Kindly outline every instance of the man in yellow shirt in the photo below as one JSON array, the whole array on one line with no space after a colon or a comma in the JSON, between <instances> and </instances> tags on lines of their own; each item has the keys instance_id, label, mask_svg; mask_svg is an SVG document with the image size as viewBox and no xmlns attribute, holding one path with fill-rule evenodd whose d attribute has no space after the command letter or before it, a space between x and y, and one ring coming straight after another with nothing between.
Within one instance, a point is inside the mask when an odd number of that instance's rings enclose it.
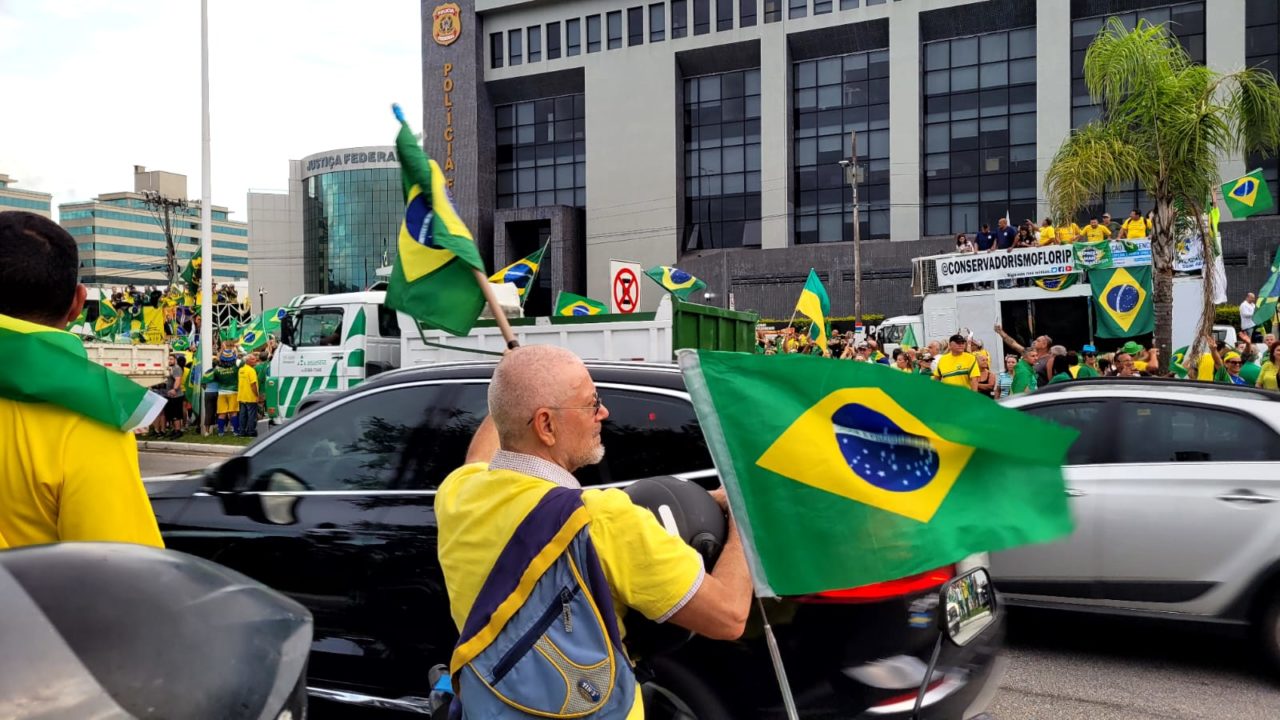
<instances>
[{"instance_id":1,"label":"man in yellow shirt","mask_svg":"<svg viewBox=\"0 0 1280 720\"><path fill-rule=\"evenodd\" d=\"M256 366L259 360L258 353L250 352L246 357L238 372L238 400L239 404L238 413L239 431L237 435L244 437L257 437L257 417L258 405L263 399L262 393L259 387Z\"/></svg>"},{"instance_id":2,"label":"man in yellow shirt","mask_svg":"<svg viewBox=\"0 0 1280 720\"><path fill-rule=\"evenodd\" d=\"M553 487L580 489L572 471L602 460L601 424L609 415L584 364L570 351L551 346L535 345L516 348L500 361L489 388L489 416L477 431L465 464L444 480L435 496L439 556L454 621L461 632L498 557L525 516ZM700 556L681 540L667 533L649 510L636 506L622 490L589 490L581 492L581 499L590 516L589 535L607 580L618 620L630 608L657 622L669 622L713 639L736 639L743 632L753 592L742 546L731 518L725 546L712 572L705 571ZM644 720L643 702L638 687L627 720ZM726 507L722 490L712 494ZM465 703L466 688L460 690Z\"/></svg>"},{"instance_id":3,"label":"man in yellow shirt","mask_svg":"<svg viewBox=\"0 0 1280 720\"><path fill-rule=\"evenodd\" d=\"M1143 218L1138 210L1132 210L1129 218L1121 225L1121 239L1145 239L1150 231L1152 227L1150 220Z\"/></svg>"},{"instance_id":4,"label":"man in yellow shirt","mask_svg":"<svg viewBox=\"0 0 1280 720\"><path fill-rule=\"evenodd\" d=\"M0 396L0 549L65 541L109 541L164 546L140 475L135 437L59 405ZM86 288L78 283L78 249L72 237L57 224L32 212L0 212L0 315L61 330L80 313L86 298ZM12 367L7 372L40 372L41 368Z\"/></svg>"},{"instance_id":5,"label":"man in yellow shirt","mask_svg":"<svg viewBox=\"0 0 1280 720\"><path fill-rule=\"evenodd\" d=\"M1041 227L1039 229L1039 236L1038 243L1042 246L1057 244L1056 234L1055 229L1052 224L1051 219L1047 217L1043 219Z\"/></svg>"},{"instance_id":6,"label":"man in yellow shirt","mask_svg":"<svg viewBox=\"0 0 1280 720\"><path fill-rule=\"evenodd\" d=\"M1084 239L1088 242L1094 242L1109 239L1111 234L1109 228L1100 224L1097 217L1092 217L1089 224L1083 231Z\"/></svg>"},{"instance_id":7,"label":"man in yellow shirt","mask_svg":"<svg viewBox=\"0 0 1280 720\"><path fill-rule=\"evenodd\" d=\"M975 356L965 350L966 338L960 334L955 334L949 338L949 353L943 355L936 360L933 370L933 378L946 384L970 389L976 391L978 382L981 372Z\"/></svg>"}]
</instances>

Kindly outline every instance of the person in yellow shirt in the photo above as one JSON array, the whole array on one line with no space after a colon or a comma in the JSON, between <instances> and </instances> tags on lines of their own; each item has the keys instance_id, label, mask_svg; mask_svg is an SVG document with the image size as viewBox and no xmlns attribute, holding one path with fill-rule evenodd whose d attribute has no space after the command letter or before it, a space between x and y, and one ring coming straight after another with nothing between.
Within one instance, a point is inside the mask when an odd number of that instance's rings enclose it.
<instances>
[{"instance_id":1,"label":"person in yellow shirt","mask_svg":"<svg viewBox=\"0 0 1280 720\"><path fill-rule=\"evenodd\" d=\"M1150 220L1143 217L1137 209L1131 211L1130 217L1121 225L1121 231L1120 238L1125 239L1145 239L1148 235L1152 228L1152 224Z\"/></svg>"},{"instance_id":2,"label":"person in yellow shirt","mask_svg":"<svg viewBox=\"0 0 1280 720\"><path fill-rule=\"evenodd\" d=\"M1092 217L1089 224L1082 232L1086 242L1097 242L1103 240L1109 239L1111 234L1109 228L1100 224L1098 217Z\"/></svg>"},{"instance_id":3,"label":"person in yellow shirt","mask_svg":"<svg viewBox=\"0 0 1280 720\"><path fill-rule=\"evenodd\" d=\"M1278 374L1280 374L1280 343L1269 345L1267 357L1263 364L1256 383L1256 387L1275 391L1280 389L1278 382Z\"/></svg>"},{"instance_id":4,"label":"person in yellow shirt","mask_svg":"<svg viewBox=\"0 0 1280 720\"><path fill-rule=\"evenodd\" d=\"M257 419L258 403L262 402L263 396L259 386L256 366L260 360L256 352L251 352L246 357L238 372L237 397L239 404L238 413L239 431L237 435L244 437L257 437Z\"/></svg>"},{"instance_id":5,"label":"person in yellow shirt","mask_svg":"<svg viewBox=\"0 0 1280 720\"><path fill-rule=\"evenodd\" d=\"M465 634L468 619L510 537L536 504L556 487L580 490L572 471L602 460L601 424L609 415L584 364L571 351L549 345L529 345L512 350L499 362L489 388L489 415L474 436L466 464L452 473L439 485L434 504L438 526L438 553L455 625ZM726 544L712 571L706 571L697 552L662 527L650 511L636 505L619 489L581 490L580 499L589 515L589 535L605 576L619 625L628 608L654 621L671 623L713 639L737 639L744 630L753 594L741 541L730 517ZM644 720L643 697L637 688L626 720ZM712 493L724 508L728 505L722 490ZM459 694L466 699L465 677Z\"/></svg>"},{"instance_id":6,"label":"person in yellow shirt","mask_svg":"<svg viewBox=\"0 0 1280 720\"><path fill-rule=\"evenodd\" d=\"M136 441L132 434L99 422L62 405L0 395L0 549L68 541L101 541L133 543L163 547L157 523L140 477ZM79 252L72 236L54 222L31 212L0 212L0 315L19 321L61 330L81 312L88 290L78 283ZM41 368L13 367L8 372L41 372Z\"/></svg>"},{"instance_id":7,"label":"person in yellow shirt","mask_svg":"<svg viewBox=\"0 0 1280 720\"><path fill-rule=\"evenodd\" d=\"M1043 220L1039 232L1038 244L1042 246L1057 244L1056 234L1055 229L1050 219L1046 217Z\"/></svg>"},{"instance_id":8,"label":"person in yellow shirt","mask_svg":"<svg viewBox=\"0 0 1280 720\"><path fill-rule=\"evenodd\" d=\"M970 389L976 391L981 371L975 356L965 350L966 344L966 338L960 334L955 334L949 338L949 348L950 352L937 358L932 372L933 378L946 384Z\"/></svg>"}]
</instances>

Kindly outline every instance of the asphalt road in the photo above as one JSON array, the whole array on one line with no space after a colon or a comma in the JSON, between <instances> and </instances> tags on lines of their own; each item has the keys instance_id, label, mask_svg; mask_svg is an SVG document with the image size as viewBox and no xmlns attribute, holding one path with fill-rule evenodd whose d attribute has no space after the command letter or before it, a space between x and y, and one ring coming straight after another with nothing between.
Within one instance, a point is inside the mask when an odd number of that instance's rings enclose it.
<instances>
[{"instance_id":1,"label":"asphalt road","mask_svg":"<svg viewBox=\"0 0 1280 720\"><path fill-rule=\"evenodd\" d=\"M193 469L203 468L221 461L221 457L208 455L188 455L145 452L139 452L139 464L142 477L148 477L182 472Z\"/></svg>"}]
</instances>

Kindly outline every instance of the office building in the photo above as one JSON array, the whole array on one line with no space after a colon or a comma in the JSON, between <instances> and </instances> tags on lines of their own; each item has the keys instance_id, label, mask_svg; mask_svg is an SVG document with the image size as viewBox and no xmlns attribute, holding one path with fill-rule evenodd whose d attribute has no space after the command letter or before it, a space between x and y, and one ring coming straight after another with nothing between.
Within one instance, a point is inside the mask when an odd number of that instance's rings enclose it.
<instances>
[{"instance_id":1,"label":"office building","mask_svg":"<svg viewBox=\"0 0 1280 720\"><path fill-rule=\"evenodd\" d=\"M51 219L51 194L16 187L18 180L0 172L0 211L11 210L21 210L35 213Z\"/></svg>"},{"instance_id":2,"label":"office building","mask_svg":"<svg viewBox=\"0 0 1280 720\"><path fill-rule=\"evenodd\" d=\"M176 268L179 274L200 247L201 202L188 199L186 176L134 166L134 189L130 192L105 193L90 201L59 204L60 223L75 239L79 248L82 284L105 286L165 286L168 280L167 244L164 228L168 222L175 246ZM212 277L216 283L232 283L243 287L248 277L248 227L246 223L231 220L227 207L213 205L212 211ZM205 273L209 272L210 264L206 258Z\"/></svg>"},{"instance_id":3,"label":"office building","mask_svg":"<svg viewBox=\"0 0 1280 720\"><path fill-rule=\"evenodd\" d=\"M707 280L716 302L786 318L811 266L818 270L840 315L852 312L852 193L839 161L851 154L850 134L856 130L865 310L892 314L919 309L910 289L911 258L952 250L952 237L1009 214L1016 221L1048 215L1043 182L1054 154L1071 131L1097 115L1082 81L1084 51L1107 17L1166 24L1193 59L1223 72L1258 63L1275 70L1278 43L1276 0L1190 0L564 0L532 3L520 0L468 0L456 3L423 2L424 146L443 166L459 208L495 268L552 241L544 272L552 286L607 300L610 259L677 265ZM1280 230L1275 216L1224 225L1228 274L1235 288L1254 283L1254 268L1270 264L1264 240ZM1102 204L1118 216L1151 203L1133 186L1110 188ZM1219 171L1228 179L1262 164L1275 184L1277 163L1224 156ZM642 308L652 309L659 293L647 292Z\"/></svg>"}]
</instances>

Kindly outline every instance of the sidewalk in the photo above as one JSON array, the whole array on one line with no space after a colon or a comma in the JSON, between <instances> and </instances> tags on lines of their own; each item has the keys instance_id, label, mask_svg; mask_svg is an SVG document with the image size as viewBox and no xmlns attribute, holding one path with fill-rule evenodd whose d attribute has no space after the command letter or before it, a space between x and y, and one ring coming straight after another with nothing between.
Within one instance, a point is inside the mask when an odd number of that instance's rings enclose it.
<instances>
[{"instance_id":1,"label":"sidewalk","mask_svg":"<svg viewBox=\"0 0 1280 720\"><path fill-rule=\"evenodd\" d=\"M205 443L192 443L172 441L144 440L138 439L138 452L154 452L158 453L200 455L219 457L229 457L239 453L246 446L234 445L224 445Z\"/></svg>"}]
</instances>

